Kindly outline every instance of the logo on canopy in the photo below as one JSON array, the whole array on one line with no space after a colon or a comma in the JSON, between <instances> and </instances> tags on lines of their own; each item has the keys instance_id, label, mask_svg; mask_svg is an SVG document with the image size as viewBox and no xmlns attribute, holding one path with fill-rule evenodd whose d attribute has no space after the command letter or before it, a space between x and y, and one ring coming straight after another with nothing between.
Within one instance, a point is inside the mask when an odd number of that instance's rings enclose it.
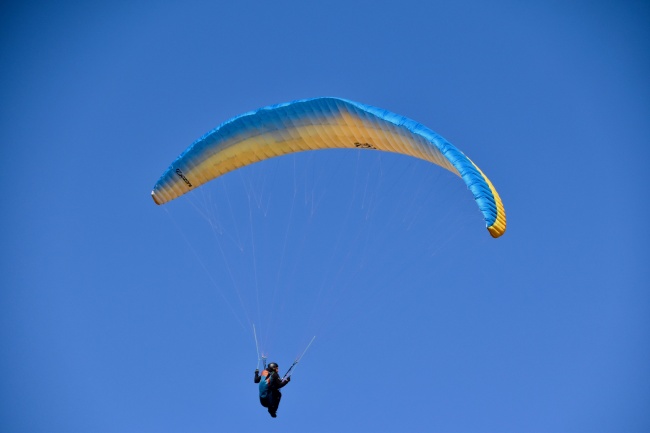
<instances>
[{"instance_id":1,"label":"logo on canopy","mask_svg":"<svg viewBox=\"0 0 650 433\"><path fill-rule=\"evenodd\" d=\"M180 169L176 169L175 171L178 176L181 177L184 182L190 187L192 187L192 185L189 181L184 175L183 173Z\"/></svg>"},{"instance_id":2,"label":"logo on canopy","mask_svg":"<svg viewBox=\"0 0 650 433\"><path fill-rule=\"evenodd\" d=\"M378 148L369 143L363 143L355 142L354 145L358 148L376 149Z\"/></svg>"}]
</instances>

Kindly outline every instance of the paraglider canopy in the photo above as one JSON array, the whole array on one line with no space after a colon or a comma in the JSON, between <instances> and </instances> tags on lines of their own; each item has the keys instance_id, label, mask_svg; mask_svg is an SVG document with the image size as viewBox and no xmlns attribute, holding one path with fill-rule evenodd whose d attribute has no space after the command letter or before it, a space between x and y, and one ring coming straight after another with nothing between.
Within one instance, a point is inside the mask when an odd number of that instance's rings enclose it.
<instances>
[{"instance_id":1,"label":"paraglider canopy","mask_svg":"<svg viewBox=\"0 0 650 433\"><path fill-rule=\"evenodd\" d=\"M237 116L225 122L196 141L179 156L162 175L152 190L152 197L156 204L164 204L215 178L244 166L270 158L300 151L340 148L378 150L403 154L425 160L440 166L460 176L472 193L484 218L489 233L496 238L506 231L506 219L504 207L496 190L490 181L483 173L465 154L432 130L417 122L386 110L340 98L324 97L294 101L266 107Z\"/></svg>"}]
</instances>

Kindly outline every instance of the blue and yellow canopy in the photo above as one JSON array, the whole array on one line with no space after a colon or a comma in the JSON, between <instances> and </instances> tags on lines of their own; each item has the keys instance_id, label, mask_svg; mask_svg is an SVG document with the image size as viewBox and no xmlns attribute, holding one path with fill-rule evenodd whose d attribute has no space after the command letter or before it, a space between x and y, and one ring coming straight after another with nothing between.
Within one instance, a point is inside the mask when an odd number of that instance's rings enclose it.
<instances>
[{"instance_id":1,"label":"blue and yellow canopy","mask_svg":"<svg viewBox=\"0 0 650 433\"><path fill-rule=\"evenodd\" d=\"M153 188L152 197L157 204L164 204L217 177L244 166L273 157L301 151L337 148L365 148L405 154L434 163L460 176L471 191L485 220L489 232L495 238L500 236L506 231L506 217L502 202L492 183L475 164L458 149L432 130L415 121L383 109L339 98L324 97L302 100L270 106L242 114L225 122L196 141L178 157L164 173Z\"/></svg>"}]
</instances>

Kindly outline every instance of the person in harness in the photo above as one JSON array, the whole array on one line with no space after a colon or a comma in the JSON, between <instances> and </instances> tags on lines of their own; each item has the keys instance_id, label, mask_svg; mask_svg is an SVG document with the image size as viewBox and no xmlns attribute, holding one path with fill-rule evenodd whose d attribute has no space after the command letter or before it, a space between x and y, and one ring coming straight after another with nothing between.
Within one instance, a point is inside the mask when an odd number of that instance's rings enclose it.
<instances>
[{"instance_id":1,"label":"person in harness","mask_svg":"<svg viewBox=\"0 0 650 433\"><path fill-rule=\"evenodd\" d=\"M259 383L259 396L261 405L267 408L270 415L274 418L278 415L276 414L282 395L279 389L287 385L291 380L290 376L283 379L280 378L279 373L279 368L277 363L270 363L260 375L258 368L255 371L254 383Z\"/></svg>"}]
</instances>

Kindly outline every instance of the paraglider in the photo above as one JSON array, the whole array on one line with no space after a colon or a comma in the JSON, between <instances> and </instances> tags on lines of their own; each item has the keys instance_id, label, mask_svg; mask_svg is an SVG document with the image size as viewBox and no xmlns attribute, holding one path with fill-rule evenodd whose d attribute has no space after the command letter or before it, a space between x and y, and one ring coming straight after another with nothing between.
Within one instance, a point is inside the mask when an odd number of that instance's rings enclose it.
<instances>
[{"instance_id":1,"label":"paraglider","mask_svg":"<svg viewBox=\"0 0 650 433\"><path fill-rule=\"evenodd\" d=\"M326 149L360 149L364 151L382 151L403 154L433 163L459 176L472 193L491 236L498 239L506 231L506 215L500 196L486 175L461 151L435 132L420 123L386 110L340 98L323 97L295 101L266 107L239 115L223 123L197 140L175 159L154 186L151 195L156 204L161 205L169 202L220 176L246 166L271 158L297 152ZM258 351L258 367L255 371L254 382L259 384L259 400L275 419L282 394L279 390L290 382L292 370L313 342L314 337L284 376L280 378L278 365L273 363L266 365L265 357L260 358L256 332L253 324L256 347ZM260 375L259 362L264 359L264 369Z\"/></svg>"},{"instance_id":2,"label":"paraglider","mask_svg":"<svg viewBox=\"0 0 650 433\"><path fill-rule=\"evenodd\" d=\"M290 382L291 377L286 375L282 380L279 376L279 364L271 362L260 375L259 370L255 370L254 382L259 384L259 394L260 404L267 409L271 417L275 418L277 415L276 413L278 409L282 395L279 390L285 386Z\"/></svg>"},{"instance_id":3,"label":"paraglider","mask_svg":"<svg viewBox=\"0 0 650 433\"><path fill-rule=\"evenodd\" d=\"M266 364L266 356L260 357L258 352L258 367L254 373L254 383L259 384L259 395L260 403L263 407L267 408L269 413L274 418L278 417L276 413L282 396L280 389L288 384L291 380L291 374L293 369L300 361L310 347L316 337L314 336L300 356L296 359L281 379L279 376L279 367L277 363L273 362ZM259 360L264 361L264 369L260 375L259 369ZM253 328L257 349L257 337L254 325Z\"/></svg>"},{"instance_id":4,"label":"paraglider","mask_svg":"<svg viewBox=\"0 0 650 433\"><path fill-rule=\"evenodd\" d=\"M496 190L490 181L476 165L457 148L426 126L400 115L372 106L334 97L321 97L273 105L239 115L225 122L196 141L181 154L162 175L152 190L152 197L156 204L164 204L222 175L247 165L273 157L301 151L338 148L378 150L403 154L422 159L443 167L461 177L472 193L483 216L490 235L496 239L506 231L506 219L504 207Z\"/></svg>"}]
</instances>

